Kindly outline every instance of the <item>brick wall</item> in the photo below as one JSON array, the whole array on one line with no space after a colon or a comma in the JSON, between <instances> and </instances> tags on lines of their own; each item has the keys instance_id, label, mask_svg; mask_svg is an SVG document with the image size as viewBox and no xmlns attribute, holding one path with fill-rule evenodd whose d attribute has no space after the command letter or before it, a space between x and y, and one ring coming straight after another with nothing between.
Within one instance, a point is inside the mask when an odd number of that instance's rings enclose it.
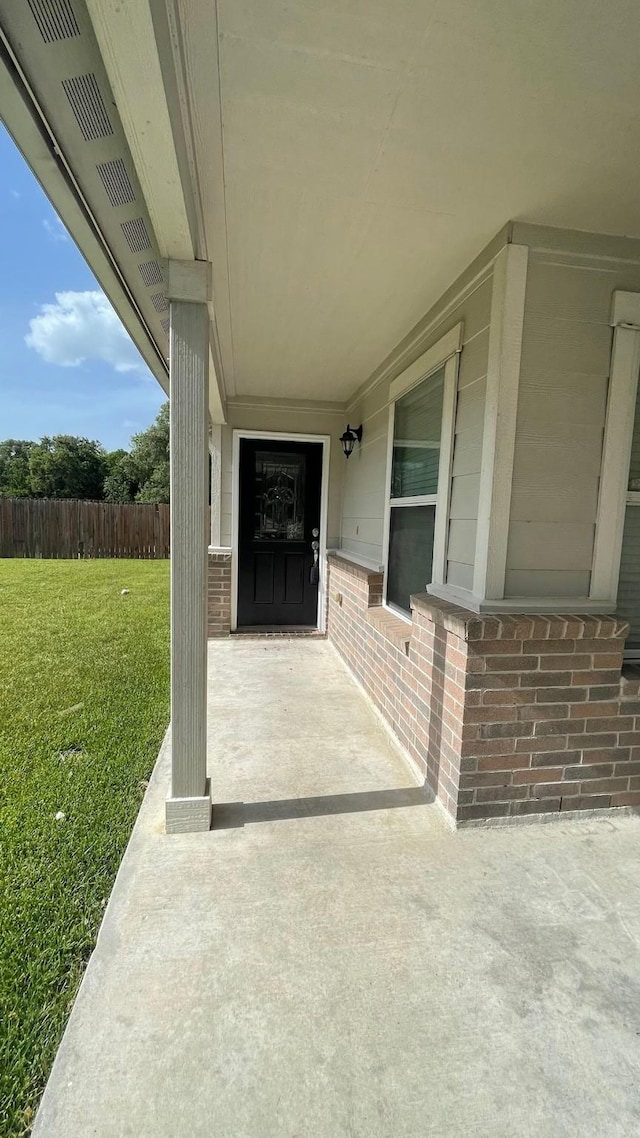
<instances>
[{"instance_id":1,"label":"brick wall","mask_svg":"<svg viewBox=\"0 0 640 1138\"><path fill-rule=\"evenodd\" d=\"M328 557L328 635L391 726L400 741L424 774L429 785L451 815L455 817L457 801L466 667L466 644L456 632L436 623L420 610L415 610L412 625L382 608L382 577L335 555Z\"/></svg>"},{"instance_id":2,"label":"brick wall","mask_svg":"<svg viewBox=\"0 0 640 1138\"><path fill-rule=\"evenodd\" d=\"M379 708L449 813L459 821L499 816L640 805L640 682L621 677L626 624L613 616L480 616L425 595L415 598L411 625L381 608L382 577L332 554L329 559L328 635Z\"/></svg>"},{"instance_id":3,"label":"brick wall","mask_svg":"<svg viewBox=\"0 0 640 1138\"><path fill-rule=\"evenodd\" d=\"M600 808L640 803L640 735L635 714L640 704L622 696L621 683L624 641L629 626L615 617L586 617L549 615L467 619L468 650L475 669L467 677L467 700L458 803L458 819Z\"/></svg>"},{"instance_id":4,"label":"brick wall","mask_svg":"<svg viewBox=\"0 0 640 1138\"><path fill-rule=\"evenodd\" d=\"M231 627L231 553L227 551L210 551L208 555L208 637L213 638L229 636Z\"/></svg>"}]
</instances>

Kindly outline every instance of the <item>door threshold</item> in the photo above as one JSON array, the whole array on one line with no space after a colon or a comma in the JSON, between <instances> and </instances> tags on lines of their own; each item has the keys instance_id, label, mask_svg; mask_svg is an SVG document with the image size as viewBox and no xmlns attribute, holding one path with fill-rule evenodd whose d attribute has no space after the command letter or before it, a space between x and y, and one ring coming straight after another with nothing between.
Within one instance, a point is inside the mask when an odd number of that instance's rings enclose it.
<instances>
[{"instance_id":1,"label":"door threshold","mask_svg":"<svg viewBox=\"0 0 640 1138\"><path fill-rule=\"evenodd\" d=\"M317 626L242 626L231 632L231 635L236 637L240 636L257 637L255 636L276 637L292 637L290 636L325 638L326 634L324 630L318 629Z\"/></svg>"}]
</instances>

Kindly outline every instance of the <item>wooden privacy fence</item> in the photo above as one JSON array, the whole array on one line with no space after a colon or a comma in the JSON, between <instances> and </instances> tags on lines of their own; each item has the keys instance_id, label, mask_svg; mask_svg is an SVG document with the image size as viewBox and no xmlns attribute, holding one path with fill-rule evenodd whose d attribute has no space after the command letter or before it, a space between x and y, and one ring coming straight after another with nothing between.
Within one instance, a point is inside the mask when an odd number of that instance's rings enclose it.
<instances>
[{"instance_id":1,"label":"wooden privacy fence","mask_svg":"<svg viewBox=\"0 0 640 1138\"><path fill-rule=\"evenodd\" d=\"M168 558L170 549L170 525L168 504L118 504L81 500L0 498L0 558Z\"/></svg>"}]
</instances>

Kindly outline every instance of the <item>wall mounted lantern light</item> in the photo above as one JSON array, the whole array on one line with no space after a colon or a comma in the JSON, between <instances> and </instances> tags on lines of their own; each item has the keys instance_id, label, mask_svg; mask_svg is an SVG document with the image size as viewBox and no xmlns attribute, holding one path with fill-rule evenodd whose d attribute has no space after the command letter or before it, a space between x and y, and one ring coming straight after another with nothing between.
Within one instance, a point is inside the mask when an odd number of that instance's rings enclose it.
<instances>
[{"instance_id":1,"label":"wall mounted lantern light","mask_svg":"<svg viewBox=\"0 0 640 1138\"><path fill-rule=\"evenodd\" d=\"M347 428L340 438L345 456L348 459L354 448L355 442L361 443L363 432L363 425L356 428L347 425Z\"/></svg>"}]
</instances>

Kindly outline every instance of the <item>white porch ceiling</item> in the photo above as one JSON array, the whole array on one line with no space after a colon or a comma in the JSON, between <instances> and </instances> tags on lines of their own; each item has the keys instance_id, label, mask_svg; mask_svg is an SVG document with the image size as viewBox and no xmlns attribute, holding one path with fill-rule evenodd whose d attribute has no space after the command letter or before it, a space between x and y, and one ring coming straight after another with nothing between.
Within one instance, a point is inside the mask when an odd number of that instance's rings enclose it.
<instances>
[{"instance_id":1,"label":"white porch ceiling","mask_svg":"<svg viewBox=\"0 0 640 1138\"><path fill-rule=\"evenodd\" d=\"M640 237L640 6L633 0L357 0L186 0L85 0L71 0L29 0L29 7L0 0L0 15L54 124L68 162L113 248L122 243L120 224L128 211L114 212L94 174L101 151L121 153L138 186L130 214L149 218L159 256L196 256L213 262L215 324L211 350L228 395L343 401L368 377L508 219ZM71 74L95 73L114 126L113 139L89 144L78 136L59 83ZM81 34L65 44L35 45L32 12L61 6L75 9ZM162 347L162 330L139 278L139 256L116 248L121 270Z\"/></svg>"},{"instance_id":2,"label":"white porch ceiling","mask_svg":"<svg viewBox=\"0 0 640 1138\"><path fill-rule=\"evenodd\" d=\"M509 219L621 234L640 234L640 8L634 0L467 0L332 0L319 5L316 0L219 0L219 32L230 300L236 390L282 396L341 398L361 384L504 223Z\"/></svg>"}]
</instances>

